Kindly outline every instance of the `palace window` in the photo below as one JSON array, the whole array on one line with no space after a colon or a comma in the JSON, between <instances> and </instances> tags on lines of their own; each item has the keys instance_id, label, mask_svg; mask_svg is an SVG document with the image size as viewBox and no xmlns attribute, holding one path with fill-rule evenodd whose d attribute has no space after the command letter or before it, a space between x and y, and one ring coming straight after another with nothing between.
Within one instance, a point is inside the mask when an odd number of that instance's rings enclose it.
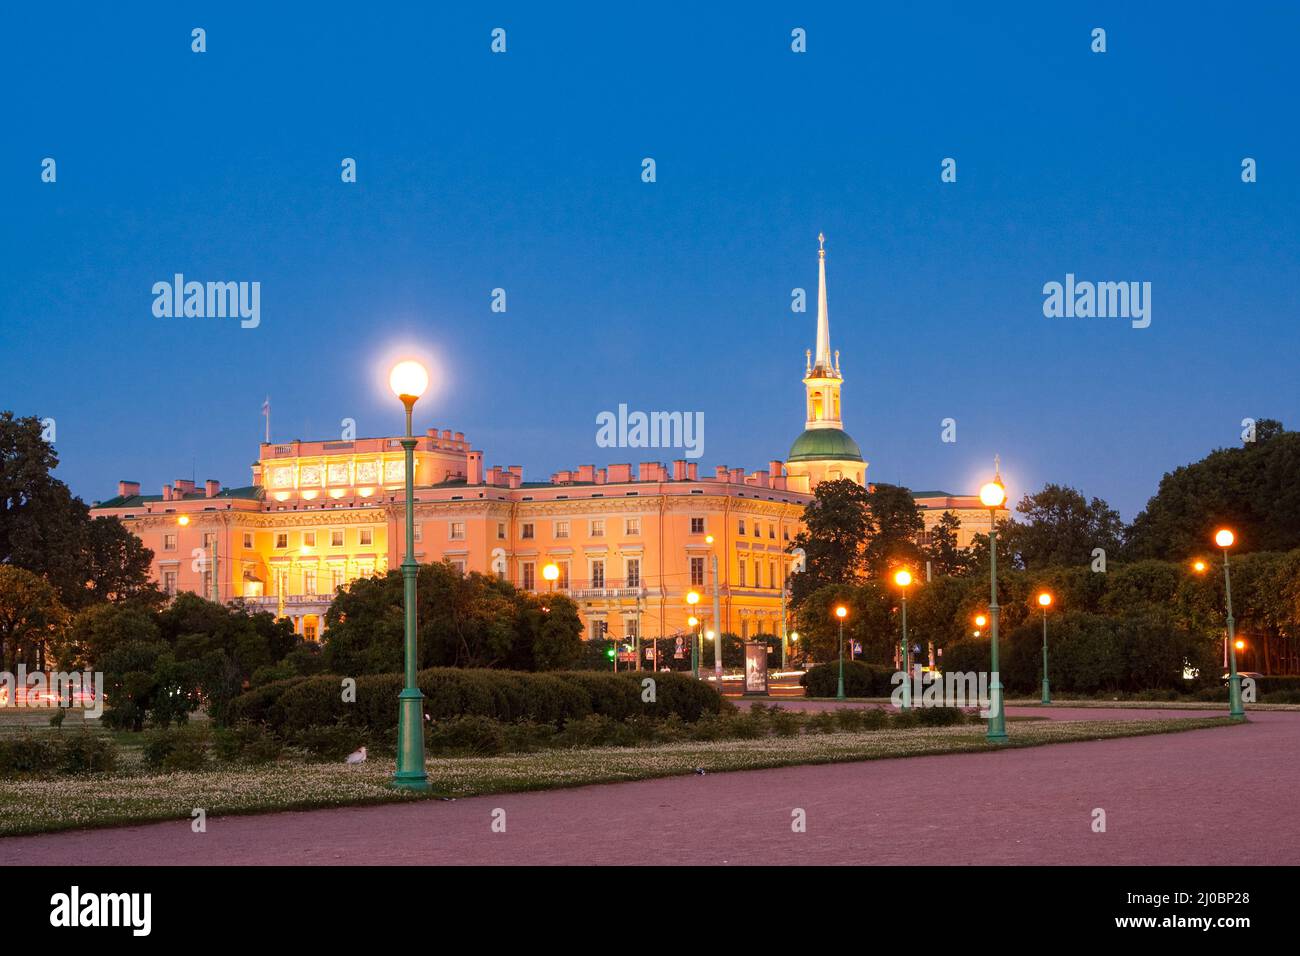
<instances>
[{"instance_id":1,"label":"palace window","mask_svg":"<svg viewBox=\"0 0 1300 956\"><path fill-rule=\"evenodd\" d=\"M591 586L594 588L605 588L605 564L604 560L591 560Z\"/></svg>"},{"instance_id":2,"label":"palace window","mask_svg":"<svg viewBox=\"0 0 1300 956\"><path fill-rule=\"evenodd\" d=\"M705 519L702 517L690 517L690 534L703 534L705 530Z\"/></svg>"},{"instance_id":3,"label":"palace window","mask_svg":"<svg viewBox=\"0 0 1300 956\"><path fill-rule=\"evenodd\" d=\"M505 540L507 535L507 527L505 522L497 522L497 540Z\"/></svg>"},{"instance_id":4,"label":"palace window","mask_svg":"<svg viewBox=\"0 0 1300 956\"><path fill-rule=\"evenodd\" d=\"M605 534L605 523L604 519L592 519L590 523L590 536L595 537L603 537Z\"/></svg>"},{"instance_id":5,"label":"palace window","mask_svg":"<svg viewBox=\"0 0 1300 956\"><path fill-rule=\"evenodd\" d=\"M316 545L316 536L315 532L304 532L303 537L303 546L309 548L314 548Z\"/></svg>"},{"instance_id":6,"label":"palace window","mask_svg":"<svg viewBox=\"0 0 1300 956\"><path fill-rule=\"evenodd\" d=\"M164 535L163 551L172 551L176 550L177 542L177 537L175 533L168 533Z\"/></svg>"},{"instance_id":7,"label":"palace window","mask_svg":"<svg viewBox=\"0 0 1300 956\"><path fill-rule=\"evenodd\" d=\"M605 620L593 619L590 624L590 636L591 640L603 640L607 639L607 623Z\"/></svg>"},{"instance_id":8,"label":"palace window","mask_svg":"<svg viewBox=\"0 0 1300 956\"><path fill-rule=\"evenodd\" d=\"M367 528L359 529L359 545L364 546L373 546L373 529Z\"/></svg>"},{"instance_id":9,"label":"palace window","mask_svg":"<svg viewBox=\"0 0 1300 956\"><path fill-rule=\"evenodd\" d=\"M768 535L769 539L776 539L776 529L774 524L769 524L768 529Z\"/></svg>"},{"instance_id":10,"label":"palace window","mask_svg":"<svg viewBox=\"0 0 1300 956\"><path fill-rule=\"evenodd\" d=\"M316 594L316 571L304 569L303 574L303 594L312 595Z\"/></svg>"},{"instance_id":11,"label":"palace window","mask_svg":"<svg viewBox=\"0 0 1300 956\"><path fill-rule=\"evenodd\" d=\"M554 537L558 539L563 538L568 538L570 533L570 522L566 520L564 521L558 521L554 522Z\"/></svg>"},{"instance_id":12,"label":"palace window","mask_svg":"<svg viewBox=\"0 0 1300 956\"><path fill-rule=\"evenodd\" d=\"M414 542L418 543L422 542L422 531L423 525L418 523L414 525L414 533L413 538Z\"/></svg>"},{"instance_id":13,"label":"palace window","mask_svg":"<svg viewBox=\"0 0 1300 956\"><path fill-rule=\"evenodd\" d=\"M166 571L163 576L164 580L164 591L169 596L175 596L177 592L177 572L173 571Z\"/></svg>"},{"instance_id":14,"label":"palace window","mask_svg":"<svg viewBox=\"0 0 1300 956\"><path fill-rule=\"evenodd\" d=\"M211 549L214 545L216 541L216 532L205 532L203 535L203 545L204 549Z\"/></svg>"},{"instance_id":15,"label":"palace window","mask_svg":"<svg viewBox=\"0 0 1300 956\"><path fill-rule=\"evenodd\" d=\"M633 641L639 638L639 622L637 617L634 616L624 617L624 634L627 640Z\"/></svg>"},{"instance_id":16,"label":"palace window","mask_svg":"<svg viewBox=\"0 0 1300 956\"><path fill-rule=\"evenodd\" d=\"M535 563L530 561L521 563L522 589L531 591L535 589Z\"/></svg>"},{"instance_id":17,"label":"palace window","mask_svg":"<svg viewBox=\"0 0 1300 956\"><path fill-rule=\"evenodd\" d=\"M746 532L746 528L745 519L741 518L738 521L738 535L744 536Z\"/></svg>"},{"instance_id":18,"label":"palace window","mask_svg":"<svg viewBox=\"0 0 1300 956\"><path fill-rule=\"evenodd\" d=\"M276 534L275 541L275 547L278 549L284 549L288 547L288 533L281 532Z\"/></svg>"},{"instance_id":19,"label":"palace window","mask_svg":"<svg viewBox=\"0 0 1300 956\"><path fill-rule=\"evenodd\" d=\"M625 520L625 534L628 536L641 536L641 521L640 517L630 517Z\"/></svg>"},{"instance_id":20,"label":"palace window","mask_svg":"<svg viewBox=\"0 0 1300 956\"><path fill-rule=\"evenodd\" d=\"M466 568L466 562L462 559L455 559L451 561L453 567L459 574L464 575Z\"/></svg>"},{"instance_id":21,"label":"palace window","mask_svg":"<svg viewBox=\"0 0 1300 956\"><path fill-rule=\"evenodd\" d=\"M530 522L522 524L521 529L521 538L526 540L535 538L535 533L534 524Z\"/></svg>"},{"instance_id":22,"label":"palace window","mask_svg":"<svg viewBox=\"0 0 1300 956\"><path fill-rule=\"evenodd\" d=\"M754 537L761 537L761 524L755 520L753 533Z\"/></svg>"},{"instance_id":23,"label":"palace window","mask_svg":"<svg viewBox=\"0 0 1300 956\"><path fill-rule=\"evenodd\" d=\"M700 587L704 586L705 580L705 561L703 557L697 557L693 556L689 558L690 564L690 582L693 587Z\"/></svg>"},{"instance_id":24,"label":"palace window","mask_svg":"<svg viewBox=\"0 0 1300 956\"><path fill-rule=\"evenodd\" d=\"M570 564L567 560L563 562L557 562L560 575L555 585L561 589L568 589L570 586Z\"/></svg>"},{"instance_id":25,"label":"palace window","mask_svg":"<svg viewBox=\"0 0 1300 956\"><path fill-rule=\"evenodd\" d=\"M742 557L738 562L738 587L746 587L746 561Z\"/></svg>"},{"instance_id":26,"label":"palace window","mask_svg":"<svg viewBox=\"0 0 1300 956\"><path fill-rule=\"evenodd\" d=\"M333 591L337 591L344 583L344 571L341 567L331 568L331 582Z\"/></svg>"},{"instance_id":27,"label":"palace window","mask_svg":"<svg viewBox=\"0 0 1300 956\"><path fill-rule=\"evenodd\" d=\"M243 532L243 547L250 550L254 548L254 536L252 532Z\"/></svg>"},{"instance_id":28,"label":"palace window","mask_svg":"<svg viewBox=\"0 0 1300 956\"><path fill-rule=\"evenodd\" d=\"M331 534L330 546L333 548L340 548L344 547L344 530L333 530L329 533Z\"/></svg>"},{"instance_id":29,"label":"palace window","mask_svg":"<svg viewBox=\"0 0 1300 956\"><path fill-rule=\"evenodd\" d=\"M628 558L626 561L626 570L627 586L631 588L637 588L641 587L640 570L641 562L639 558Z\"/></svg>"},{"instance_id":30,"label":"palace window","mask_svg":"<svg viewBox=\"0 0 1300 956\"><path fill-rule=\"evenodd\" d=\"M450 524L450 539L455 540L464 540L465 536L465 522L453 521Z\"/></svg>"}]
</instances>

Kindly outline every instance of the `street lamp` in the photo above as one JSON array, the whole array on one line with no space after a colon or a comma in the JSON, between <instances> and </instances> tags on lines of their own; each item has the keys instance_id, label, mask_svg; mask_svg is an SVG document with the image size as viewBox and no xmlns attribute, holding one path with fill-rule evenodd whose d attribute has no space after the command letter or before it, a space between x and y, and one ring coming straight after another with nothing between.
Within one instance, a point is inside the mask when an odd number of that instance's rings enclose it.
<instances>
[{"instance_id":1,"label":"street lamp","mask_svg":"<svg viewBox=\"0 0 1300 956\"><path fill-rule=\"evenodd\" d=\"M1001 743L1007 740L1002 688L999 671L998 625L999 619L999 607L997 602L996 549L996 511L1006 500L1006 492L999 475L995 473L994 479L983 486L979 494L981 503L990 510L990 525L989 540L990 562L991 600L989 608L990 624L991 662L990 711L987 739L992 742Z\"/></svg>"},{"instance_id":2,"label":"street lamp","mask_svg":"<svg viewBox=\"0 0 1300 956\"><path fill-rule=\"evenodd\" d=\"M389 386L405 407L405 433L400 442L405 454L405 518L406 554L401 567L403 580L405 685L399 696L399 715L396 764L392 785L405 789L426 790L429 786L425 766L422 694L417 686L416 581L418 568L414 553L414 451L418 441L412 434L412 408L428 387L428 373L420 363L408 359L394 366L390 373Z\"/></svg>"},{"instance_id":3,"label":"street lamp","mask_svg":"<svg viewBox=\"0 0 1300 956\"><path fill-rule=\"evenodd\" d=\"M1202 574L1207 570L1207 565L1205 561L1200 559L1198 559L1193 562L1192 568L1195 573Z\"/></svg>"},{"instance_id":4,"label":"street lamp","mask_svg":"<svg viewBox=\"0 0 1300 956\"><path fill-rule=\"evenodd\" d=\"M835 614L839 622L839 663L837 700L845 700L844 671L844 646L843 623L848 611L844 605L840 605L835 608Z\"/></svg>"},{"instance_id":5,"label":"street lamp","mask_svg":"<svg viewBox=\"0 0 1300 956\"><path fill-rule=\"evenodd\" d=\"M693 630L692 637L692 670L694 678L699 679L699 658L701 637L696 629L702 622L692 613L688 620L688 626ZM693 610L695 605L701 600L698 592L692 590L686 596L687 605Z\"/></svg>"},{"instance_id":6,"label":"street lamp","mask_svg":"<svg viewBox=\"0 0 1300 956\"><path fill-rule=\"evenodd\" d=\"M550 583L550 590L554 592L555 581L559 578L560 571L557 564L550 562L543 567L542 572L543 578Z\"/></svg>"},{"instance_id":7,"label":"street lamp","mask_svg":"<svg viewBox=\"0 0 1300 956\"><path fill-rule=\"evenodd\" d=\"M1227 620L1227 637L1229 648L1229 664L1230 716L1234 718L1245 718L1241 694L1241 678L1237 670L1236 652L1238 648L1235 639L1235 628L1232 607L1228 551L1235 541L1235 535L1230 529L1222 528L1217 531L1213 539L1223 552L1223 565L1225 577L1225 589Z\"/></svg>"},{"instance_id":8,"label":"street lamp","mask_svg":"<svg viewBox=\"0 0 1300 956\"><path fill-rule=\"evenodd\" d=\"M901 657L904 677L901 709L910 709L911 705L910 684L911 679L910 670L909 648L907 633L907 589L913 579L911 573L906 569L901 569L894 574L894 581L902 590L901 616L902 620L902 632Z\"/></svg>"},{"instance_id":9,"label":"street lamp","mask_svg":"<svg viewBox=\"0 0 1300 956\"><path fill-rule=\"evenodd\" d=\"M1045 705L1051 704L1050 687L1048 675L1047 620L1046 616L1048 607L1052 604L1052 595L1047 592L1043 592L1038 595L1037 600L1042 610L1043 630L1043 670L1041 703Z\"/></svg>"},{"instance_id":10,"label":"street lamp","mask_svg":"<svg viewBox=\"0 0 1300 956\"><path fill-rule=\"evenodd\" d=\"M789 634L789 641L791 645L797 644L800 636L797 631L791 631ZM794 651L797 651L797 648L793 648ZM785 669L784 662L783 664L783 670Z\"/></svg>"},{"instance_id":11,"label":"street lamp","mask_svg":"<svg viewBox=\"0 0 1300 956\"><path fill-rule=\"evenodd\" d=\"M705 544L709 545L713 580L713 617L716 627L721 628L718 565L717 553L713 551L714 536L708 533L705 538ZM714 665L715 679L721 688L723 664L722 657L722 642L720 636L714 647Z\"/></svg>"}]
</instances>

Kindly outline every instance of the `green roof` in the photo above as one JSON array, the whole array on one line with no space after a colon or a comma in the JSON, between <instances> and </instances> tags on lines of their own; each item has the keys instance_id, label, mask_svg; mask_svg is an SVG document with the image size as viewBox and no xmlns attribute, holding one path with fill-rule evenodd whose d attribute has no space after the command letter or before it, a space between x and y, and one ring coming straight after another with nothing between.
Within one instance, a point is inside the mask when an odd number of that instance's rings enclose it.
<instances>
[{"instance_id":1,"label":"green roof","mask_svg":"<svg viewBox=\"0 0 1300 956\"><path fill-rule=\"evenodd\" d=\"M214 498L208 499L202 488L181 497L175 497L170 501L223 500L235 499L258 500L264 499L264 489L259 486L247 486L240 488L222 489ZM136 507L149 503L165 501L162 495L134 495L115 497L92 506L98 508L113 508Z\"/></svg>"},{"instance_id":2,"label":"green roof","mask_svg":"<svg viewBox=\"0 0 1300 956\"><path fill-rule=\"evenodd\" d=\"M839 428L806 429L795 441L787 458L788 462L835 460L864 461L859 446L846 432Z\"/></svg>"}]
</instances>

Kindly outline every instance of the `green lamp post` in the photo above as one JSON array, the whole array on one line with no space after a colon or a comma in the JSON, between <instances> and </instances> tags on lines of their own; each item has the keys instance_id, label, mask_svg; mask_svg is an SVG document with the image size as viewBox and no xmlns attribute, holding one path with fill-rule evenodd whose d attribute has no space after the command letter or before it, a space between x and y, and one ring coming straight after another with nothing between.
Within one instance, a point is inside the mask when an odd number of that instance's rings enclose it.
<instances>
[{"instance_id":1,"label":"green lamp post","mask_svg":"<svg viewBox=\"0 0 1300 956\"><path fill-rule=\"evenodd\" d=\"M839 660L838 679L837 700L845 700L844 667L844 644L843 623L847 613L847 607L839 604L835 609L835 614L838 619L839 636L838 640L839 650Z\"/></svg>"},{"instance_id":2,"label":"green lamp post","mask_svg":"<svg viewBox=\"0 0 1300 956\"><path fill-rule=\"evenodd\" d=\"M402 564L404 617L404 688L400 693L396 769L391 785L402 789L425 790L429 787L425 764L422 694L417 685L416 582L418 568L414 552L414 451L418 441L412 434L412 413L414 405L428 387L428 372L417 362L408 360L396 364L390 375L390 386L406 408L406 428L401 443L405 453L405 517L406 555Z\"/></svg>"},{"instance_id":3,"label":"green lamp post","mask_svg":"<svg viewBox=\"0 0 1300 956\"><path fill-rule=\"evenodd\" d=\"M1052 595L1047 592L1043 592L1038 595L1037 600L1042 610L1043 630L1042 650L1043 664L1042 691L1041 703L1045 705L1051 705L1050 686L1048 676L1047 620L1046 616L1048 608L1052 602Z\"/></svg>"},{"instance_id":4,"label":"green lamp post","mask_svg":"<svg viewBox=\"0 0 1300 956\"><path fill-rule=\"evenodd\" d=\"M1228 549L1235 543L1235 535L1231 530L1224 528L1217 531L1215 535L1215 542L1223 551L1223 563L1225 578L1225 588L1227 621L1227 635L1230 667L1229 678L1230 706L1230 716L1234 718L1245 718L1241 690L1241 677L1237 670L1235 628L1232 608Z\"/></svg>"},{"instance_id":5,"label":"green lamp post","mask_svg":"<svg viewBox=\"0 0 1300 956\"><path fill-rule=\"evenodd\" d=\"M693 613L695 605L700 601L700 594L692 589L686 596L686 601L692 612L688 618L688 626L691 630L692 647L691 651L692 671L694 678L699 679L699 663L702 623Z\"/></svg>"},{"instance_id":6,"label":"green lamp post","mask_svg":"<svg viewBox=\"0 0 1300 956\"><path fill-rule=\"evenodd\" d=\"M901 709L911 709L911 699L910 648L907 632L907 588L913 583L913 578L909 570L901 569L894 574L894 582L902 589L901 614L902 631L901 644L901 659L904 677Z\"/></svg>"},{"instance_id":7,"label":"green lamp post","mask_svg":"<svg viewBox=\"0 0 1300 956\"><path fill-rule=\"evenodd\" d=\"M1001 743L1008 741L1006 729L1002 686L999 670L999 647L998 638L999 608L997 600L996 549L997 544L996 527L996 512L1006 499L1005 489L995 467L995 478L980 489L980 502L990 510L990 529L989 538L990 560L991 602L989 607L991 655L990 714L986 737L990 742Z\"/></svg>"}]
</instances>

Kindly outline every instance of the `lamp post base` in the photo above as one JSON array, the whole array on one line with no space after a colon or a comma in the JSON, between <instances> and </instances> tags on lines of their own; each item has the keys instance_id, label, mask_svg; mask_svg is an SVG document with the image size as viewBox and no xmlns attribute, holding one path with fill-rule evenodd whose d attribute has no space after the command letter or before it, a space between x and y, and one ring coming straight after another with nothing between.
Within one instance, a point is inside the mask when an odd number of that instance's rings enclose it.
<instances>
[{"instance_id":1,"label":"lamp post base","mask_svg":"<svg viewBox=\"0 0 1300 956\"><path fill-rule=\"evenodd\" d=\"M1005 725L1005 717L1003 701L1003 690L1000 683L991 687L988 724L986 739L993 743L1003 743L1009 740Z\"/></svg>"},{"instance_id":2,"label":"lamp post base","mask_svg":"<svg viewBox=\"0 0 1300 956\"><path fill-rule=\"evenodd\" d=\"M1044 678L1042 682L1042 694L1041 703L1045 705L1051 705L1050 685L1048 679Z\"/></svg>"},{"instance_id":3,"label":"lamp post base","mask_svg":"<svg viewBox=\"0 0 1300 956\"><path fill-rule=\"evenodd\" d=\"M1241 679L1240 675L1234 673L1230 678L1229 686L1230 692L1230 717L1244 719L1245 715L1242 701L1241 686Z\"/></svg>"},{"instance_id":4,"label":"lamp post base","mask_svg":"<svg viewBox=\"0 0 1300 956\"><path fill-rule=\"evenodd\" d=\"M406 687L399 695L399 717L397 751L397 769L389 784L395 788L426 792L430 788L425 767L425 754L423 728L423 695L417 687Z\"/></svg>"}]
</instances>

